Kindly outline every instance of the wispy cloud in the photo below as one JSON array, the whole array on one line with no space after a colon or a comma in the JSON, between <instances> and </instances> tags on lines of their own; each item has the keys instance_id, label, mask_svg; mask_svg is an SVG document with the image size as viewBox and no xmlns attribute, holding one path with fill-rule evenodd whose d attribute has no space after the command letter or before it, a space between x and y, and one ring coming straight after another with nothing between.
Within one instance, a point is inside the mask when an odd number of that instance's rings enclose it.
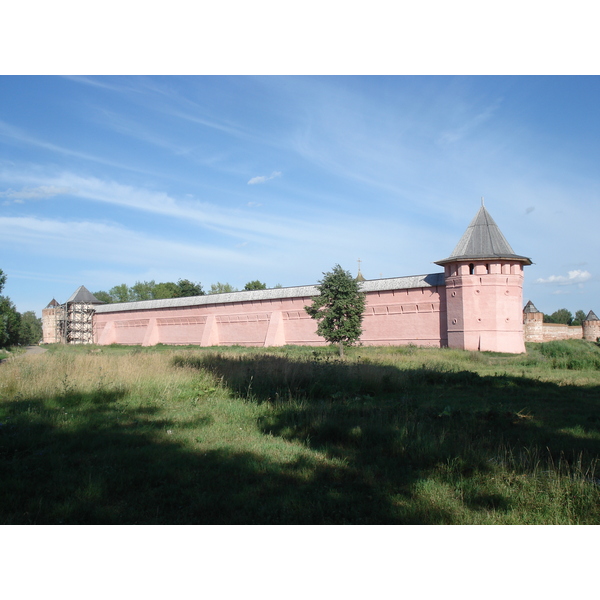
<instances>
[{"instance_id":1,"label":"wispy cloud","mask_svg":"<svg viewBox=\"0 0 600 600\"><path fill-rule=\"evenodd\" d=\"M260 218L252 216L249 210L231 209L208 202L196 201L175 198L167 193L123 184L115 181L83 176L68 172L48 177L38 173L23 172L7 169L0 169L0 180L19 183L25 186L52 187L70 190L71 195L80 199L99 202L189 222L194 222L205 228L248 241L253 241L262 245L275 243L282 240L293 240L318 243L324 234L325 224L320 228L308 221L289 217L261 214ZM336 234L343 235L343 228L340 226ZM332 232L330 223L327 232Z\"/></svg>"},{"instance_id":2,"label":"wispy cloud","mask_svg":"<svg viewBox=\"0 0 600 600\"><path fill-rule=\"evenodd\" d=\"M568 272L568 276L556 275L552 275L546 279L542 278L537 278L536 283L545 284L572 285L575 284L580 284L588 280L592 277L591 273L586 270L585 271L579 270L573 270Z\"/></svg>"},{"instance_id":3,"label":"wispy cloud","mask_svg":"<svg viewBox=\"0 0 600 600\"><path fill-rule=\"evenodd\" d=\"M85 152L69 149L35 137L27 133L20 129L0 120L0 135L15 142L43 149L52 152L101 164L108 166L131 171L145 172L141 170L125 164L105 159Z\"/></svg>"},{"instance_id":4,"label":"wispy cloud","mask_svg":"<svg viewBox=\"0 0 600 600\"><path fill-rule=\"evenodd\" d=\"M264 183L267 181L271 180L282 175L282 173L278 171L274 171L270 176L259 176L251 178L248 182L248 185L252 185Z\"/></svg>"},{"instance_id":5,"label":"wispy cloud","mask_svg":"<svg viewBox=\"0 0 600 600\"><path fill-rule=\"evenodd\" d=\"M501 105L501 99L498 99L490 105L474 115L468 115L463 123L457 127L442 132L439 139L440 143L445 144L455 143L471 133L472 131L491 119L494 114Z\"/></svg>"},{"instance_id":6,"label":"wispy cloud","mask_svg":"<svg viewBox=\"0 0 600 600\"><path fill-rule=\"evenodd\" d=\"M149 255L153 256L153 263L165 265L180 262L194 264L205 261L218 262L224 264L237 263L256 264L256 258L249 258L246 253L215 246L197 243L190 244L174 241L140 233L120 225L88 221L66 221L28 217L0 217L0 235L3 244L11 243L22 245L32 252L43 247L45 254L67 257L75 255L92 261L109 262L117 264L147 265ZM123 252L123 248L128 248L128 252Z\"/></svg>"},{"instance_id":7,"label":"wispy cloud","mask_svg":"<svg viewBox=\"0 0 600 600\"><path fill-rule=\"evenodd\" d=\"M16 202L22 201L28 199L44 199L56 196L57 195L70 193L74 191L69 188L65 187L43 185L36 187L27 187L17 190L9 189L0 193L0 198L7 198Z\"/></svg>"}]
</instances>

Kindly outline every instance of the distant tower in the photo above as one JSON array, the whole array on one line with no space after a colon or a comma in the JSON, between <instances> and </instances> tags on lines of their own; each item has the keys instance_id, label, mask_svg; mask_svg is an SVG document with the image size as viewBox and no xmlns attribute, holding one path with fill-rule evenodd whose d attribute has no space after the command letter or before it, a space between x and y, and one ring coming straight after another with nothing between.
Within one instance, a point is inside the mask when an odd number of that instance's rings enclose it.
<instances>
[{"instance_id":1,"label":"distant tower","mask_svg":"<svg viewBox=\"0 0 600 600\"><path fill-rule=\"evenodd\" d=\"M531 301L528 301L523 311L524 341L527 342L544 342L543 329L543 319L544 315L539 311Z\"/></svg>"},{"instance_id":2,"label":"distant tower","mask_svg":"<svg viewBox=\"0 0 600 600\"><path fill-rule=\"evenodd\" d=\"M590 310L586 318L582 323L583 335L583 339L595 342L599 340L600 336L600 319L596 316L594 312Z\"/></svg>"},{"instance_id":3,"label":"distant tower","mask_svg":"<svg viewBox=\"0 0 600 600\"><path fill-rule=\"evenodd\" d=\"M532 264L530 258L516 255L483 204L449 257L435 262L445 268L448 341L448 347L475 350L520 353L524 352L522 300L523 266Z\"/></svg>"},{"instance_id":4,"label":"distant tower","mask_svg":"<svg viewBox=\"0 0 600 600\"><path fill-rule=\"evenodd\" d=\"M42 310L42 327L43 335L42 340L44 344L48 344L60 342L60 339L57 335L57 308L60 312L60 304L53 298L49 304Z\"/></svg>"},{"instance_id":5,"label":"distant tower","mask_svg":"<svg viewBox=\"0 0 600 600\"><path fill-rule=\"evenodd\" d=\"M104 302L100 301L82 285L73 293L66 303L56 309L57 314L56 327L58 342L73 344L84 344L93 343L93 315L95 311L94 305L104 304Z\"/></svg>"}]
</instances>

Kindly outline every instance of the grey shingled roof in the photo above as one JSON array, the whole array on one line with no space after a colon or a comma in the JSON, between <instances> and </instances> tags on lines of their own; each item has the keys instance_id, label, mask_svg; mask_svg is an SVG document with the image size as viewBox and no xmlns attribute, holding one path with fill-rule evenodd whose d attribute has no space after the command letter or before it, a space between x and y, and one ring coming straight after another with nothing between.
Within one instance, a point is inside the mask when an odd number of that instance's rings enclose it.
<instances>
[{"instance_id":1,"label":"grey shingled roof","mask_svg":"<svg viewBox=\"0 0 600 600\"><path fill-rule=\"evenodd\" d=\"M536 313L540 312L531 301L528 301L524 308L524 313Z\"/></svg>"},{"instance_id":2,"label":"grey shingled roof","mask_svg":"<svg viewBox=\"0 0 600 600\"><path fill-rule=\"evenodd\" d=\"M592 310L590 310L585 320L588 321L596 321L600 320L595 314Z\"/></svg>"},{"instance_id":3,"label":"grey shingled roof","mask_svg":"<svg viewBox=\"0 0 600 600\"><path fill-rule=\"evenodd\" d=\"M530 259L520 255L516 255L497 225L485 207L481 206L477 214L470 224L458 243L451 255L447 258L436 262L439 266L453 261L492 259L502 258L522 261L526 264L532 264Z\"/></svg>"},{"instance_id":4,"label":"grey shingled roof","mask_svg":"<svg viewBox=\"0 0 600 600\"><path fill-rule=\"evenodd\" d=\"M125 311L146 310L231 303L304 297L310 297L318 295L319 291L316 285L302 286L261 290L244 291L229 293L167 299L108 304L104 304L96 308L96 313L108 313ZM440 286L445 286L445 281L443 272L433 274L421 275L393 278L370 280L361 283L361 289L365 292Z\"/></svg>"},{"instance_id":5,"label":"grey shingled roof","mask_svg":"<svg viewBox=\"0 0 600 600\"><path fill-rule=\"evenodd\" d=\"M105 304L99 300L82 285L75 291L67 301L67 303L76 303L99 304Z\"/></svg>"}]
</instances>

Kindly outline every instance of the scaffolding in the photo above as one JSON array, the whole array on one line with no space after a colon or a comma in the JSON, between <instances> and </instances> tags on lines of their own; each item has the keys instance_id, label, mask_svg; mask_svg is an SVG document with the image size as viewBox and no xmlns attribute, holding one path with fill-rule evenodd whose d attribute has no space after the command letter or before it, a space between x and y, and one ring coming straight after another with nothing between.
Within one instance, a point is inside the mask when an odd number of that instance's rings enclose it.
<instances>
[{"instance_id":1,"label":"scaffolding","mask_svg":"<svg viewBox=\"0 0 600 600\"><path fill-rule=\"evenodd\" d=\"M95 305L104 303L95 298L84 286L80 286L72 296L65 303L54 307L56 317L55 322L56 332L55 337L57 342L68 344L90 344L94 343L94 330L93 317L95 310Z\"/></svg>"}]
</instances>

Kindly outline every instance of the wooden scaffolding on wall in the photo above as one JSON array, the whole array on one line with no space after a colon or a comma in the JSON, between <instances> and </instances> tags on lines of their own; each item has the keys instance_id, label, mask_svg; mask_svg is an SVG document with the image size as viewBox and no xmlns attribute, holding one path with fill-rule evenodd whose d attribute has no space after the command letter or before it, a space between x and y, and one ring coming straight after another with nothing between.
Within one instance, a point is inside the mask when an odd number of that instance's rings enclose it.
<instances>
[{"instance_id":1,"label":"wooden scaffolding on wall","mask_svg":"<svg viewBox=\"0 0 600 600\"><path fill-rule=\"evenodd\" d=\"M84 286L80 286L67 302L61 305L56 307L56 338L60 343L73 344L94 344L93 317L95 310L95 305L103 304L103 302L97 300Z\"/></svg>"}]
</instances>

